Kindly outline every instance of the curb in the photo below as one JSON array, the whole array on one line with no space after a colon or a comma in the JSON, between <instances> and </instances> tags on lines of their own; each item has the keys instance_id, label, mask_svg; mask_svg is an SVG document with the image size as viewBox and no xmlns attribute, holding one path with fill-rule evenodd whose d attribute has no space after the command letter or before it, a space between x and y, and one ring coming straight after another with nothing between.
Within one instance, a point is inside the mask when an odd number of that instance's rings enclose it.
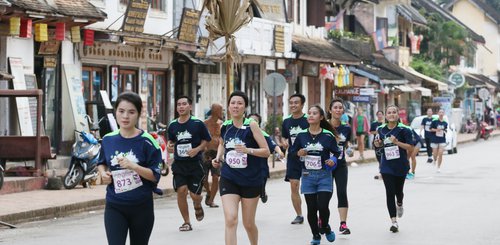
<instances>
[{"instance_id":1,"label":"curb","mask_svg":"<svg viewBox=\"0 0 500 245\"><path fill-rule=\"evenodd\" d=\"M51 219L63 217L78 213L98 210L102 210L105 206L105 198L77 203L54 207L46 208L23 212L0 216L0 220L4 222L15 224L37 221L47 219ZM154 195L154 199L167 199L175 197L175 191L171 188L166 189L162 189L164 196ZM282 169L270 172L270 179L277 179L284 178L287 169ZM372 163L377 161L375 157L367 158L362 161L355 161L358 164L365 164ZM456 143L459 145L467 143L476 142L473 138ZM500 134L492 134L489 138L494 138L500 135ZM354 161L348 161L348 165L351 166Z\"/></svg>"}]
</instances>

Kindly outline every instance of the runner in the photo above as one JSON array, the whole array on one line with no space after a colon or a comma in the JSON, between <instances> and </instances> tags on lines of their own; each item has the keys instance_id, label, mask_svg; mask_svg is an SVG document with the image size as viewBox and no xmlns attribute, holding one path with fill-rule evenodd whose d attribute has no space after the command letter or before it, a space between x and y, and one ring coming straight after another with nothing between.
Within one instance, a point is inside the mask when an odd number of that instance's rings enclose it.
<instances>
[{"instance_id":1,"label":"runner","mask_svg":"<svg viewBox=\"0 0 500 245\"><path fill-rule=\"evenodd\" d=\"M409 156L411 160L411 167L410 172L406 175L406 179L412 180L415 178L415 174L416 166L417 162L416 157L418 154L422 145L422 140L418 133L410 127L408 127L412 132L414 139L414 144L415 142L414 149Z\"/></svg>"},{"instance_id":2,"label":"runner","mask_svg":"<svg viewBox=\"0 0 500 245\"><path fill-rule=\"evenodd\" d=\"M345 109L343 100L339 98L334 98L330 104L330 113L331 115L330 124L338 135L336 139L338 143L338 147L340 151L340 155L338 158L337 168L332 173L333 178L335 181L337 191L338 209L340 219L339 234L346 235L351 233L346 223L348 210L347 186L348 180L348 168L345 156L353 157L353 151L348 144L351 139L352 133L351 127L341 121L341 117L343 114Z\"/></svg>"},{"instance_id":3,"label":"runner","mask_svg":"<svg viewBox=\"0 0 500 245\"><path fill-rule=\"evenodd\" d=\"M448 124L444 119L444 109L440 109L438 112L438 119L433 120L430 128L433 133L432 137L431 146L433 150L434 161L436 162L437 172L440 173L441 169L442 160L444 149L446 146L446 136Z\"/></svg>"},{"instance_id":4,"label":"runner","mask_svg":"<svg viewBox=\"0 0 500 245\"><path fill-rule=\"evenodd\" d=\"M302 111L306 100L303 94L295 94L289 97L289 107L291 115L284 119L282 126L282 135L284 139L285 148L292 146L298 133L309 127L306 114ZM287 166L285 180L290 182L292 203L296 213L296 217L290 224L302 224L304 220L302 213L300 192L299 194L301 171L299 159L296 155L288 154L287 159Z\"/></svg>"},{"instance_id":5,"label":"runner","mask_svg":"<svg viewBox=\"0 0 500 245\"><path fill-rule=\"evenodd\" d=\"M205 204L212 208L218 208L219 206L213 202L216 195L218 189L220 173L220 168L214 168L212 165L212 160L216 157L218 145L219 145L221 140L220 129L223 123L222 119L223 117L222 113L223 109L221 105L217 103L213 103L210 110L210 115L208 119L204 121L205 124L212 138L210 142L207 143L207 146L203 154L204 172L205 170L204 184L203 184L207 192L205 199ZM212 178L212 182L210 186L209 184L208 177L210 172Z\"/></svg>"},{"instance_id":6,"label":"runner","mask_svg":"<svg viewBox=\"0 0 500 245\"><path fill-rule=\"evenodd\" d=\"M404 194L403 192L405 177L409 170L408 153L413 151L413 141L412 132L404 125L399 122L398 107L393 105L386 108L386 117L387 123L380 126L377 130L378 132L374 141L374 146L378 148L382 148L381 166L380 170L386 191L386 200L387 206L392 223L390 230L395 233L399 231L399 226L396 219L403 217L403 200Z\"/></svg>"},{"instance_id":7,"label":"runner","mask_svg":"<svg viewBox=\"0 0 500 245\"><path fill-rule=\"evenodd\" d=\"M433 119L433 112L432 108L428 108L426 114L427 112L427 117L423 118L421 125L420 134L421 136L422 134L422 130L424 130L424 135L425 143L427 151L428 158L427 163L432 163L433 161L433 150L431 146L431 142L433 135L431 131L431 126Z\"/></svg>"},{"instance_id":8,"label":"runner","mask_svg":"<svg viewBox=\"0 0 500 245\"><path fill-rule=\"evenodd\" d=\"M357 148L360 154L358 161L364 161L365 138L369 130L369 126L367 117L365 116L363 108L360 106L358 107L357 108L357 112L354 117L353 120L353 128L355 131L356 140L357 144Z\"/></svg>"},{"instance_id":9,"label":"runner","mask_svg":"<svg viewBox=\"0 0 500 245\"><path fill-rule=\"evenodd\" d=\"M111 183L107 187L106 202L104 216L104 221L108 244L119 245L125 245L128 233L130 233L129 244L138 245L147 245L154 225L154 206L152 193L160 179L160 168L162 161L160 147L151 135L136 127L142 107L141 98L136 93L126 92L118 96L115 105L116 118L120 129L104 136L102 140L102 146L98 164L98 169L103 180Z\"/></svg>"},{"instance_id":10,"label":"runner","mask_svg":"<svg viewBox=\"0 0 500 245\"><path fill-rule=\"evenodd\" d=\"M262 187L262 191L260 196L262 203L266 203L268 199L268 194L267 196L266 189L267 179L270 178L269 164L268 163L266 158L262 163L262 168L264 176L264 179ZM262 130L262 132L265 138L269 148L271 154L277 154L276 158L280 159L284 158L284 154L281 150L279 146L271 138L266 132ZM256 113L252 113L254 114L250 114L249 118L254 120L259 124L257 125L261 125L261 116Z\"/></svg>"},{"instance_id":11,"label":"runner","mask_svg":"<svg viewBox=\"0 0 500 245\"><path fill-rule=\"evenodd\" d=\"M212 162L214 167L218 167L222 164L220 185L220 193L223 206L225 221L225 245L232 245L237 244L237 236L238 210L241 202L242 216L242 221L247 233L251 245L258 245L258 231L255 221L255 216L264 177L262 173L262 159L267 159L270 154L269 149L261 130L256 122L244 117L245 111L248 104L248 98L246 94L240 91L235 91L230 96L228 102L228 111L231 119L224 122L221 129L222 141L219 145L217 156ZM224 158L224 164L221 162Z\"/></svg>"},{"instance_id":12,"label":"runner","mask_svg":"<svg viewBox=\"0 0 500 245\"><path fill-rule=\"evenodd\" d=\"M370 128L370 135L371 133L374 137L377 133L377 128L383 124L384 124L385 120L383 111L378 111L376 114L377 120L371 123ZM380 166L381 152L376 150L375 151L376 158L379 164L379 172L380 170ZM374 177L374 179L380 179L381 175L380 174L376 174Z\"/></svg>"},{"instance_id":13,"label":"runner","mask_svg":"<svg viewBox=\"0 0 500 245\"><path fill-rule=\"evenodd\" d=\"M205 175L201 158L202 152L206 147L208 142L212 140L208 130L203 121L191 116L192 104L192 100L186 96L180 96L176 102L176 109L179 117L171 122L168 128L168 149L170 153L174 153L174 161L172 165L173 179L173 185L174 189L177 193L177 203L184 222L179 228L179 231L191 231L192 227L189 215L187 199L188 191L193 202L196 220L201 221L204 217L204 212L201 204L202 200L201 194L203 181Z\"/></svg>"},{"instance_id":14,"label":"runner","mask_svg":"<svg viewBox=\"0 0 500 245\"><path fill-rule=\"evenodd\" d=\"M321 238L320 234L325 234L327 240L332 243L335 239L335 234L331 229L329 222L330 215L329 204L333 190L333 183L332 174L329 169L333 167L336 163L331 159L330 154L333 154L337 158L341 154L331 126L327 121L324 110L318 105L314 105L308 109L308 115L309 129L304 130L298 134L296 140L288 152L305 160L299 163L302 169L302 181L301 192L305 196L307 208L307 217L313 237L310 243L314 245L320 244ZM318 227L318 210L321 223Z\"/></svg>"}]
</instances>

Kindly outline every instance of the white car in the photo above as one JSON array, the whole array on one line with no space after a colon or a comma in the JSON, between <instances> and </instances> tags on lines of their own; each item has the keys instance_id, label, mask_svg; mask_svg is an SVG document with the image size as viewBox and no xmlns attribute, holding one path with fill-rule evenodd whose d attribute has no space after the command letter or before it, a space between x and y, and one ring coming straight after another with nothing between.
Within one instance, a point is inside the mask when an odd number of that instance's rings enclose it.
<instances>
[{"instance_id":1,"label":"white car","mask_svg":"<svg viewBox=\"0 0 500 245\"><path fill-rule=\"evenodd\" d=\"M446 145L445 150L447 150L448 154L458 153L457 152L457 138L458 134L454 123L450 123L447 116L445 115L443 120L449 123L448 128L446 135ZM414 129L420 136L422 138L423 144L420 150L421 152L425 152L426 151L425 140L425 133L423 129L421 130L420 131L421 127L422 120L427 116L425 115L423 116L419 116L414 118L411 123L410 127ZM433 114L433 118L438 118L438 116Z\"/></svg>"}]
</instances>

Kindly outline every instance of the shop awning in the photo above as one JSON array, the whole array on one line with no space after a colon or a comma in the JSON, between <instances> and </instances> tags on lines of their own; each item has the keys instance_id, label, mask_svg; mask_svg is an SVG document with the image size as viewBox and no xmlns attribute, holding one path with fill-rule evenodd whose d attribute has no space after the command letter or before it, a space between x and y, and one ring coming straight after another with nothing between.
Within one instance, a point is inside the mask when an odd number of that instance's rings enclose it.
<instances>
[{"instance_id":1,"label":"shop awning","mask_svg":"<svg viewBox=\"0 0 500 245\"><path fill-rule=\"evenodd\" d=\"M404 4L399 4L395 7L398 13L399 14L410 22L415 23L413 24L427 25L427 22L425 18L414 8L410 5Z\"/></svg>"},{"instance_id":2,"label":"shop awning","mask_svg":"<svg viewBox=\"0 0 500 245\"><path fill-rule=\"evenodd\" d=\"M215 65L215 63L207 59L200 58L196 58L188 52L184 51L177 51L176 54L180 54L181 55L191 62L191 63L201 65Z\"/></svg>"},{"instance_id":3,"label":"shop awning","mask_svg":"<svg viewBox=\"0 0 500 245\"><path fill-rule=\"evenodd\" d=\"M469 73L465 73L467 74L464 74L466 81L469 85L469 86L476 87L486 87L486 83L479 78Z\"/></svg>"},{"instance_id":4,"label":"shop awning","mask_svg":"<svg viewBox=\"0 0 500 245\"><path fill-rule=\"evenodd\" d=\"M403 92L415 92L415 89L412 88L404 85L397 85L399 86L394 86L394 88L399 90Z\"/></svg>"},{"instance_id":5,"label":"shop awning","mask_svg":"<svg viewBox=\"0 0 500 245\"><path fill-rule=\"evenodd\" d=\"M485 85L487 85L487 87L497 89L497 90L500 89L500 84L492 80L488 77L482 74L471 73L467 73L466 76L466 81L468 76L475 79L476 80L484 82Z\"/></svg>"},{"instance_id":6,"label":"shop awning","mask_svg":"<svg viewBox=\"0 0 500 245\"><path fill-rule=\"evenodd\" d=\"M414 70L413 68L409 67L404 69L408 71L408 72L416 76L417 76L426 81L437 85L439 91L447 91L448 89L448 84L445 83L420 73Z\"/></svg>"},{"instance_id":7,"label":"shop awning","mask_svg":"<svg viewBox=\"0 0 500 245\"><path fill-rule=\"evenodd\" d=\"M354 73L372 80L378 82L380 81L380 78L376 75L368 72L363 69L360 69L354 66L349 66L349 70Z\"/></svg>"},{"instance_id":8,"label":"shop awning","mask_svg":"<svg viewBox=\"0 0 500 245\"><path fill-rule=\"evenodd\" d=\"M361 63L360 59L341 47L337 44L333 42L330 42L324 39L314 38L310 38L299 36L293 36L292 41L292 51L297 53L297 59L321 63L333 63L349 65L356 65Z\"/></svg>"},{"instance_id":9,"label":"shop awning","mask_svg":"<svg viewBox=\"0 0 500 245\"><path fill-rule=\"evenodd\" d=\"M420 91L422 96L424 96L428 97L432 96L432 91L429 89L422 87L414 87L414 89Z\"/></svg>"}]
</instances>

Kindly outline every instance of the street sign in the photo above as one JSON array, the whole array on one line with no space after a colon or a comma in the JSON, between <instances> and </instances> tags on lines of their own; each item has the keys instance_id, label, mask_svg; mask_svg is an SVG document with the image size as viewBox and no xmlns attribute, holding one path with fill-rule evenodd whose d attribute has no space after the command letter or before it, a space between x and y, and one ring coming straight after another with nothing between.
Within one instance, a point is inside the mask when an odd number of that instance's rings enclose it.
<instances>
[{"instance_id":1,"label":"street sign","mask_svg":"<svg viewBox=\"0 0 500 245\"><path fill-rule=\"evenodd\" d=\"M360 88L359 90L359 94L363 96L363 95L366 96L373 96L375 95L375 91L374 88Z\"/></svg>"},{"instance_id":2,"label":"street sign","mask_svg":"<svg viewBox=\"0 0 500 245\"><path fill-rule=\"evenodd\" d=\"M478 96L483 100L485 100L489 98L490 94L488 90L489 89L483 88L481 88L478 92Z\"/></svg>"},{"instance_id":3,"label":"street sign","mask_svg":"<svg viewBox=\"0 0 500 245\"><path fill-rule=\"evenodd\" d=\"M457 72L453 72L449 77L449 82L453 84L456 87L454 88L459 88L463 86L465 83L465 76L462 74Z\"/></svg>"},{"instance_id":4,"label":"street sign","mask_svg":"<svg viewBox=\"0 0 500 245\"><path fill-rule=\"evenodd\" d=\"M369 103L370 103L371 99L371 96L361 95L357 96L353 96L352 98L352 102Z\"/></svg>"},{"instance_id":5,"label":"street sign","mask_svg":"<svg viewBox=\"0 0 500 245\"><path fill-rule=\"evenodd\" d=\"M286 88L286 80L284 76L278 73L271 73L265 77L263 85L263 89L264 89L266 93L272 96L277 96L282 95Z\"/></svg>"}]
</instances>

